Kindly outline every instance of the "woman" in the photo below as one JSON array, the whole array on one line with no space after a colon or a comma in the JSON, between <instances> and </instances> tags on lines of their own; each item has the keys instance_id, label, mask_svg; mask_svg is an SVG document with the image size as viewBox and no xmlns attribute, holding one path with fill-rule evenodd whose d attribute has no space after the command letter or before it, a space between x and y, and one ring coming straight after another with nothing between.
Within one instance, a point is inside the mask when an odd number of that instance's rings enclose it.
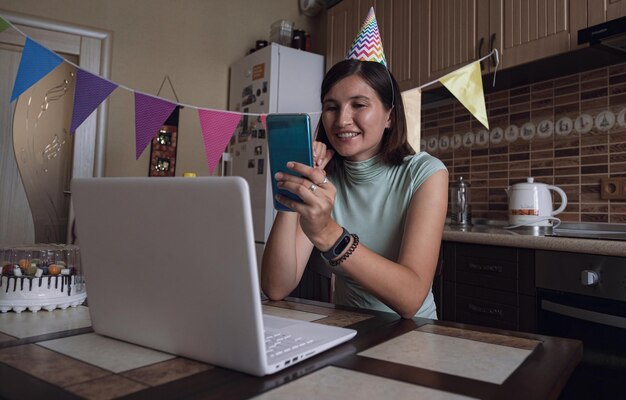
<instances>
[{"instance_id":1,"label":"woman","mask_svg":"<svg viewBox=\"0 0 626 400\"><path fill-rule=\"evenodd\" d=\"M296 212L279 212L275 220L264 253L262 265L262 289L270 299L277 300L286 297L298 284L314 247L324 254L324 259L313 253L312 262L326 264L336 276L334 300L337 304L395 312L404 318L420 317L437 318L431 288L438 258L447 205L447 171L440 161L426 153L415 154L407 142L406 125L402 101L397 83L385 66L375 62L343 60L329 70L323 81L321 97L323 105L317 140L314 144L315 169L299 163L287 163L290 169L302 175L276 174L279 186L302 197L302 204L281 196L276 199Z\"/></svg>"}]
</instances>

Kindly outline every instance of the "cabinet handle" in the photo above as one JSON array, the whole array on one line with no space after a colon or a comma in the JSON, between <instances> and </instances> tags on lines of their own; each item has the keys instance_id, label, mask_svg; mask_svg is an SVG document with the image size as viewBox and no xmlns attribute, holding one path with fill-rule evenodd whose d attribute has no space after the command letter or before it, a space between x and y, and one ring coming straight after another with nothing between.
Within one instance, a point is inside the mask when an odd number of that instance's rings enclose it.
<instances>
[{"instance_id":1,"label":"cabinet handle","mask_svg":"<svg viewBox=\"0 0 626 400\"><path fill-rule=\"evenodd\" d=\"M492 33L490 39L490 47L489 51L492 52L493 52L494 48L494 44L496 37L496 33ZM491 54L490 58L491 66L494 67L496 66L495 55L496 54Z\"/></svg>"},{"instance_id":2,"label":"cabinet handle","mask_svg":"<svg viewBox=\"0 0 626 400\"><path fill-rule=\"evenodd\" d=\"M482 47L484 42L484 38L482 36L479 41L478 50L478 57L476 58L481 59L482 57ZM481 70L485 69L484 68L483 61L480 61Z\"/></svg>"},{"instance_id":3,"label":"cabinet handle","mask_svg":"<svg viewBox=\"0 0 626 400\"><path fill-rule=\"evenodd\" d=\"M484 265L472 263L468 263L468 268L471 270L483 272L489 272L502 273L504 268L500 265Z\"/></svg>"},{"instance_id":4,"label":"cabinet handle","mask_svg":"<svg viewBox=\"0 0 626 400\"><path fill-rule=\"evenodd\" d=\"M495 315L501 317L503 317L503 309L499 308L480 306L470 303L468 305L469 310L478 313L492 316Z\"/></svg>"}]
</instances>

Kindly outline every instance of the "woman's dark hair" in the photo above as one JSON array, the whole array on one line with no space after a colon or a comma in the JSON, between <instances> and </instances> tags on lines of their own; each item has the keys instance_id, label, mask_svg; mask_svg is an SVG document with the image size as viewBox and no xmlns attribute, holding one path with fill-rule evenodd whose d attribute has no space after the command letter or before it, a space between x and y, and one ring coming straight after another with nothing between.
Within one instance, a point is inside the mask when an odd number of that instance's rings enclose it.
<instances>
[{"instance_id":1,"label":"woman's dark hair","mask_svg":"<svg viewBox=\"0 0 626 400\"><path fill-rule=\"evenodd\" d=\"M354 75L361 77L377 94L387 111L393 108L391 116L392 123L390 128L385 129L381 143L383 162L392 165L400 165L407 155L415 154L407 139L407 128L402 98L396 81L384 65L377 62L366 62L349 59L338 62L327 72L322 83L321 92L321 99L322 103L326 95L336 83L345 78ZM318 126L317 140L332 148L321 119ZM331 172L342 158L336 153L328 166Z\"/></svg>"}]
</instances>

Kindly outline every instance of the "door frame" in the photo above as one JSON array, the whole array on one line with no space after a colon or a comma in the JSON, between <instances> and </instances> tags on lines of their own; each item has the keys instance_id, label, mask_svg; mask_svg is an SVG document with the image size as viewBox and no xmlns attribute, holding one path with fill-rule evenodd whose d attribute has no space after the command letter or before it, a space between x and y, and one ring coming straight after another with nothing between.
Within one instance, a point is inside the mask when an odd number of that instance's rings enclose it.
<instances>
[{"instance_id":1,"label":"door frame","mask_svg":"<svg viewBox=\"0 0 626 400\"><path fill-rule=\"evenodd\" d=\"M0 14L19 29L34 40L51 50L62 53L75 55L79 58L78 64L80 68L108 79L110 75L111 63L112 32L104 30L66 23L0 9ZM100 177L104 176L105 162L106 138L108 119L108 98L82 123L75 133L72 166L72 177ZM2 43L24 46L24 36L17 31L10 29L3 32ZM68 217L68 231L67 242L72 244L72 228L74 220L73 206L70 206Z\"/></svg>"}]
</instances>

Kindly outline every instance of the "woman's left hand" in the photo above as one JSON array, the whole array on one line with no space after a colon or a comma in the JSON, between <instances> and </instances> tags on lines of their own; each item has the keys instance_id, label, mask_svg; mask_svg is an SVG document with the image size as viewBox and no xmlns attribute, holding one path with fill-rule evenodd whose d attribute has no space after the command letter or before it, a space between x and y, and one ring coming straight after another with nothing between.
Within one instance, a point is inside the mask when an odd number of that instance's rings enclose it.
<instances>
[{"instance_id":1,"label":"woman's left hand","mask_svg":"<svg viewBox=\"0 0 626 400\"><path fill-rule=\"evenodd\" d=\"M287 190L299 196L303 201L302 203L295 201L284 196L278 196L277 200L296 212L300 215L300 224L304 232L314 245L318 245L317 240L332 221L331 216L331 212L334 202L336 191L335 187L326 177L323 169L315 168L299 163L293 162L289 162L286 167L301 175L301 177L289 174L280 173L276 174L277 183L279 188Z\"/></svg>"}]
</instances>

